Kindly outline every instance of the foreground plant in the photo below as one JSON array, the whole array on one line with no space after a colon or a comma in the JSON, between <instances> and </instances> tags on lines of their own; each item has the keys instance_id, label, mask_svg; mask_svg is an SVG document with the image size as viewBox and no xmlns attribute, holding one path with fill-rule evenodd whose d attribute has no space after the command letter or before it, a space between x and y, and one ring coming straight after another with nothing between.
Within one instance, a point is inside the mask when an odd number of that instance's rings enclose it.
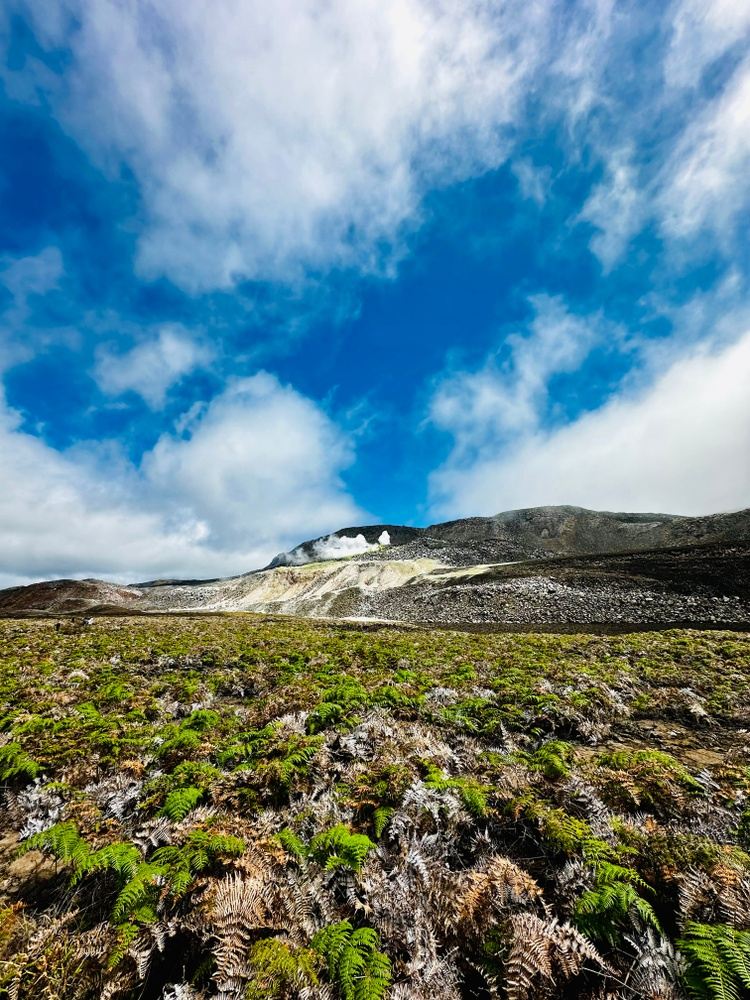
<instances>
[{"instance_id":1,"label":"foreground plant","mask_svg":"<svg viewBox=\"0 0 750 1000\"><path fill-rule=\"evenodd\" d=\"M54 629L49 621L0 622L0 783L6 875L0 890L0 997L54 1000L490 1000L682 1000L686 996L731 1000L747 995L750 876L747 833L750 778L745 730L750 722L750 640L740 635L679 632L618 637L487 635L368 629L236 616L97 619L88 629Z\"/></svg>"}]
</instances>

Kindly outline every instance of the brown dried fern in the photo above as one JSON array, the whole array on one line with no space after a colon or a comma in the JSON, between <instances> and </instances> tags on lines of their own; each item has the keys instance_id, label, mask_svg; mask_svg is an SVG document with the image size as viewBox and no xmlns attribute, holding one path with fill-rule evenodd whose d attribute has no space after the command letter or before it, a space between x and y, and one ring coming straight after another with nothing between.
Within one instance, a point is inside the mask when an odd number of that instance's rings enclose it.
<instances>
[{"instance_id":1,"label":"brown dried fern","mask_svg":"<svg viewBox=\"0 0 750 1000\"><path fill-rule=\"evenodd\" d=\"M456 880L452 905L446 914L446 924L449 931L477 935L485 931L489 924L506 915L509 908L521 902L527 903L536 899L541 895L541 889L532 877L508 858L502 855L493 855L483 861L479 867L461 873Z\"/></svg>"},{"instance_id":2,"label":"brown dried fern","mask_svg":"<svg viewBox=\"0 0 750 1000\"><path fill-rule=\"evenodd\" d=\"M556 973L564 979L569 979L579 974L587 961L597 965L600 969L609 970L608 965L591 942L569 923L561 923L556 919L541 918L529 912L511 915L508 921L510 936L510 946L506 964L506 1000L527 1000L531 996L535 981L540 977L551 982Z\"/></svg>"}]
</instances>

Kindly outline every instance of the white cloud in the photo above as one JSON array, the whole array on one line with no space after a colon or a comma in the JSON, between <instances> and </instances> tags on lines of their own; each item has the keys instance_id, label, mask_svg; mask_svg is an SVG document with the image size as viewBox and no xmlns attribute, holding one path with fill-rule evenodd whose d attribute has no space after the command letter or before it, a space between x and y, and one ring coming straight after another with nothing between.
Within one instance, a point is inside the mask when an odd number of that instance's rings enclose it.
<instances>
[{"instance_id":1,"label":"white cloud","mask_svg":"<svg viewBox=\"0 0 750 1000\"><path fill-rule=\"evenodd\" d=\"M494 168L512 155L523 196L542 201L546 185L544 166L531 169L525 124L539 125L528 104L567 141L568 165L596 156L605 167L604 179L591 195L581 215L599 229L591 244L607 269L620 261L633 234L654 218L671 237L707 225L719 231L745 198L748 155L747 95L741 66L712 103L696 90L703 70L729 51L745 54L750 35L748 4L730 0L678 0L658 8L624 10L612 0L584 0L563 11L540 0L461 0L281 0L271 5L259 0L164 0L159 4L113 0L10 0L33 21L43 47L71 49L71 60L61 78L30 57L25 68L63 125L113 178L132 170L140 191L138 267L146 277L166 275L190 290L229 286L241 277L297 282L331 269L353 267L367 272L390 273L419 217L425 191ZM652 84L635 89L627 83L634 72ZM0 69L11 92L17 75ZM648 58L634 59L647 35Z\"/></svg>"},{"instance_id":2,"label":"white cloud","mask_svg":"<svg viewBox=\"0 0 750 1000\"><path fill-rule=\"evenodd\" d=\"M742 508L750 505L750 333L715 354L704 349L676 362L645 391L613 397L606 405L555 431L530 433L510 449L486 452L468 464L455 456L431 477L435 515L455 516L495 512L518 507L566 503L601 509L655 511L694 514Z\"/></svg>"},{"instance_id":3,"label":"white cloud","mask_svg":"<svg viewBox=\"0 0 750 1000\"><path fill-rule=\"evenodd\" d=\"M597 230L590 243L591 248L601 261L606 273L620 259L634 235L640 230L645 219L647 201L639 187L635 170L632 164L632 150L619 150L609 157L605 179L595 187L584 205L579 218L592 223Z\"/></svg>"},{"instance_id":4,"label":"white cloud","mask_svg":"<svg viewBox=\"0 0 750 1000\"><path fill-rule=\"evenodd\" d=\"M736 251L737 223L750 205L750 195L746 179L750 172L750 56L745 57L724 86L711 100L693 100L690 104L691 115L682 115L674 139L657 143L657 153L646 159L635 154L652 142L636 115L634 129L627 119L623 127L627 134L625 145L612 144L609 132L599 151L605 170L603 179L593 189L576 220L591 222L597 228L590 245L606 272L624 259L632 238L649 222L655 222L671 245L673 265L682 258L673 252L678 246L683 254L718 249L731 259ZM668 106L665 94L655 95L655 109L666 115ZM693 240L697 233L712 234L713 242Z\"/></svg>"},{"instance_id":5,"label":"white cloud","mask_svg":"<svg viewBox=\"0 0 750 1000\"><path fill-rule=\"evenodd\" d=\"M58 248L50 245L37 254L23 257L0 257L0 283L10 298L5 306L0 323L0 371L26 360L33 355L29 324L31 309L35 297L41 297L57 288L64 272L62 256ZM22 340L14 335L18 328L25 328L26 336Z\"/></svg>"},{"instance_id":6,"label":"white cloud","mask_svg":"<svg viewBox=\"0 0 750 1000\"><path fill-rule=\"evenodd\" d=\"M683 237L693 235L701 228L712 229L722 244L732 237L740 213L750 202L747 179L750 174L750 56L735 72L727 88L696 117L686 129L663 170L663 188L657 204L667 234Z\"/></svg>"},{"instance_id":7,"label":"white cloud","mask_svg":"<svg viewBox=\"0 0 750 1000\"><path fill-rule=\"evenodd\" d=\"M47 71L38 78L62 123L113 176L125 162L139 182L144 214L138 261L145 276L165 274L190 289L230 285L236 277L292 279L303 269L349 266L381 271L404 226L415 222L424 187L473 174L504 161L503 128L512 121L530 75L542 60L548 15L543 4L512 0L494 6L482 0L280 0L272 5L259 0L166 0L159 4L110 0L50 0L45 5L24 4L45 47L69 45L73 55L64 77L52 85Z\"/></svg>"},{"instance_id":8,"label":"white cloud","mask_svg":"<svg viewBox=\"0 0 750 1000\"><path fill-rule=\"evenodd\" d=\"M456 441L456 454L478 450L534 428L544 407L550 378L557 374L574 371L596 343L606 336L615 336L616 330L599 316L580 317L569 313L560 299L540 295L530 299L536 313L525 336L514 334L504 340L510 350L508 359L502 364L492 356L479 371L451 373L438 381L430 403L428 419L436 426L451 433Z\"/></svg>"},{"instance_id":9,"label":"white cloud","mask_svg":"<svg viewBox=\"0 0 750 1000\"><path fill-rule=\"evenodd\" d=\"M539 168L528 158L521 158L512 163L512 170L518 182L520 192L524 198L535 201L539 205L543 204L547 196L551 181L551 171L549 167Z\"/></svg>"},{"instance_id":10,"label":"white cloud","mask_svg":"<svg viewBox=\"0 0 750 1000\"><path fill-rule=\"evenodd\" d=\"M705 67L750 33L750 4L734 0L678 0L672 11L673 34L665 61L665 77L670 86L691 87L697 84Z\"/></svg>"},{"instance_id":11,"label":"white cloud","mask_svg":"<svg viewBox=\"0 0 750 1000\"><path fill-rule=\"evenodd\" d=\"M270 543L272 539L309 537L316 534L311 525L328 526L347 522L360 513L343 491L337 472L350 464L354 456L348 440L317 405L265 372L233 383L189 429L189 440L165 434L142 462L143 473L153 490L172 503L179 518L181 509L208 530L208 543L228 552L247 544L251 538L279 551Z\"/></svg>"},{"instance_id":12,"label":"white cloud","mask_svg":"<svg viewBox=\"0 0 750 1000\"><path fill-rule=\"evenodd\" d=\"M636 115L636 129L625 123L624 128L628 134L625 145L604 146L600 152L605 168L604 178L593 190L577 219L593 223L597 230L590 245L603 264L605 272L624 259L631 240L647 223L654 221L670 245L672 266L683 260L683 255L718 250L731 260L736 256L737 237L744 238L744 230L737 228L750 205L750 189L746 181L750 173L750 54L739 62L723 88L711 100L691 99L690 114L681 115L674 139L657 143L657 152L637 162L636 152L649 147L651 140ZM668 93L654 96L654 111L667 115ZM712 237L711 241L694 239L700 233Z\"/></svg>"},{"instance_id":13,"label":"white cloud","mask_svg":"<svg viewBox=\"0 0 750 1000\"><path fill-rule=\"evenodd\" d=\"M64 271L61 252L56 246L48 246L37 254L24 257L4 258L0 269L3 285L12 296L16 313L26 311L30 296L43 294L57 287Z\"/></svg>"},{"instance_id":14,"label":"white cloud","mask_svg":"<svg viewBox=\"0 0 750 1000\"><path fill-rule=\"evenodd\" d=\"M730 259L736 255L737 222L750 205L746 179L750 170L750 5L732 0L678 0L663 8L661 26L656 18L651 28L652 33L666 32L667 41L644 66L633 67L631 54L622 65L622 72L651 73L652 81L639 99L638 90L602 90L595 101L598 118L586 140L604 167L604 178L592 190L577 220L590 221L597 229L590 246L607 271L624 259L632 237L653 222L669 242L671 267L683 261L686 255L717 249ZM618 48L599 45L591 52L592 69L590 79L596 78L596 67L618 65ZM712 80L713 91L708 92L702 76L717 60L730 54ZM698 232L714 238L695 241ZM636 22L625 22L630 31Z\"/></svg>"},{"instance_id":15,"label":"white cloud","mask_svg":"<svg viewBox=\"0 0 750 1000\"><path fill-rule=\"evenodd\" d=\"M0 575L5 583L59 576L103 576L122 580L172 576L211 576L242 572L266 563L274 554L308 537L363 517L339 480L340 471L353 459L346 437L314 403L263 372L236 382L202 412L195 414L183 438L165 434L137 469L111 445L82 446L60 453L20 429L18 416L6 406L0 407Z\"/></svg>"},{"instance_id":16,"label":"white cloud","mask_svg":"<svg viewBox=\"0 0 750 1000\"><path fill-rule=\"evenodd\" d=\"M190 372L207 364L211 358L211 353L207 346L199 343L180 325L170 325L155 331L154 335L125 352L119 353L111 348L104 348L98 351L94 375L102 391L111 395L120 395L128 391L137 392L154 410L163 407L168 390Z\"/></svg>"}]
</instances>

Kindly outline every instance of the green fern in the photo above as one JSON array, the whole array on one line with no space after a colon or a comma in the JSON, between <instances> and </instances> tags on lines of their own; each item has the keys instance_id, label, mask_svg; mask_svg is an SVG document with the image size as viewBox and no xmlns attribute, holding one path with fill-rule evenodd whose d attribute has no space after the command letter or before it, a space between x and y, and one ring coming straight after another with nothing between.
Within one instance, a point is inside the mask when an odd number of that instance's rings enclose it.
<instances>
[{"instance_id":1,"label":"green fern","mask_svg":"<svg viewBox=\"0 0 750 1000\"><path fill-rule=\"evenodd\" d=\"M342 1000L382 1000L386 995L392 979L392 970L390 960L379 948L380 942L378 934L371 928L354 929L348 920L326 927L314 936L312 947L326 958L329 978L337 987Z\"/></svg>"},{"instance_id":2,"label":"green fern","mask_svg":"<svg viewBox=\"0 0 750 1000\"><path fill-rule=\"evenodd\" d=\"M606 861L599 861L595 868L595 886L583 894L576 905L575 922L582 932L592 938L605 940L614 945L618 941L622 930L637 917L643 923L659 930L658 920L651 904L640 895L638 889L652 891L635 870Z\"/></svg>"},{"instance_id":3,"label":"green fern","mask_svg":"<svg viewBox=\"0 0 750 1000\"><path fill-rule=\"evenodd\" d=\"M221 719L220 715L215 711L208 709L196 709L186 718L180 724L181 729L186 729L201 732L217 727Z\"/></svg>"},{"instance_id":4,"label":"green fern","mask_svg":"<svg viewBox=\"0 0 750 1000\"><path fill-rule=\"evenodd\" d=\"M119 680L115 680L104 686L99 694L99 698L103 701L109 703L125 704L129 702L133 695L133 689L130 685Z\"/></svg>"},{"instance_id":5,"label":"green fern","mask_svg":"<svg viewBox=\"0 0 750 1000\"><path fill-rule=\"evenodd\" d=\"M336 703L323 702L310 712L306 721L306 730L308 734L314 735L320 733L344 720L347 714L346 709L342 706Z\"/></svg>"},{"instance_id":6,"label":"green fern","mask_svg":"<svg viewBox=\"0 0 750 1000\"><path fill-rule=\"evenodd\" d=\"M307 742L298 746L293 746L285 756L272 768L278 775L278 781L282 788L288 789L296 777L306 773L313 758L320 748L320 742Z\"/></svg>"},{"instance_id":7,"label":"green fern","mask_svg":"<svg viewBox=\"0 0 750 1000\"><path fill-rule=\"evenodd\" d=\"M231 743L225 746L218 755L219 762L224 766L232 766L268 756L278 741L278 724L273 723L259 729L249 730L243 733Z\"/></svg>"},{"instance_id":8,"label":"green fern","mask_svg":"<svg viewBox=\"0 0 750 1000\"><path fill-rule=\"evenodd\" d=\"M653 773L654 777L658 777L660 772L672 779L695 791L701 791L701 786L688 770L673 756L667 752L651 749L643 750L626 749L606 752L600 756L599 761L601 765L619 770L631 771L639 769L649 770Z\"/></svg>"},{"instance_id":9,"label":"green fern","mask_svg":"<svg viewBox=\"0 0 750 1000\"><path fill-rule=\"evenodd\" d=\"M428 787L440 791L454 791L458 793L466 809L474 816L478 818L485 817L489 813L488 796L490 789L475 779L466 777L448 777L430 761L423 761L422 765L425 773L424 784Z\"/></svg>"},{"instance_id":10,"label":"green fern","mask_svg":"<svg viewBox=\"0 0 750 1000\"><path fill-rule=\"evenodd\" d=\"M112 843L92 852L72 823L60 823L28 839L23 847L23 852L34 849L47 850L64 863L72 866L71 882L75 884L88 875L99 872L108 872L113 874L119 886L112 913L112 919L117 923L130 918L136 910L153 902L153 890L165 873L165 868L145 862L139 850L132 844L121 842Z\"/></svg>"},{"instance_id":11,"label":"green fern","mask_svg":"<svg viewBox=\"0 0 750 1000\"><path fill-rule=\"evenodd\" d=\"M382 835L390 820L395 811L394 807L390 806L380 806L374 810L373 817L373 825L375 836L379 839Z\"/></svg>"},{"instance_id":12,"label":"green fern","mask_svg":"<svg viewBox=\"0 0 750 1000\"><path fill-rule=\"evenodd\" d=\"M348 868L359 873L369 852L377 846L365 834L354 834L343 824L339 824L314 836L310 842L309 855L328 871L333 871L339 868Z\"/></svg>"},{"instance_id":13,"label":"green fern","mask_svg":"<svg viewBox=\"0 0 750 1000\"><path fill-rule=\"evenodd\" d=\"M188 755L200 747L202 741L199 732L193 729L170 726L166 731L166 736L156 749L156 754L160 759L179 758Z\"/></svg>"},{"instance_id":14,"label":"green fern","mask_svg":"<svg viewBox=\"0 0 750 1000\"><path fill-rule=\"evenodd\" d=\"M604 781L603 792L606 800L617 806L631 808L635 805L651 810L658 814L674 809L687 796L695 796L704 793L702 786L678 760L666 752L655 750L635 750L630 749L609 752L600 756L599 763L604 770L600 774Z\"/></svg>"},{"instance_id":15,"label":"green fern","mask_svg":"<svg viewBox=\"0 0 750 1000\"><path fill-rule=\"evenodd\" d=\"M168 794L165 802L160 812L174 822L180 821L196 806L201 802L205 795L205 790L193 785L175 789Z\"/></svg>"},{"instance_id":16,"label":"green fern","mask_svg":"<svg viewBox=\"0 0 750 1000\"><path fill-rule=\"evenodd\" d=\"M307 856L309 852L308 846L289 828L287 827L279 831L275 838L276 840L288 854L298 858L302 858Z\"/></svg>"},{"instance_id":17,"label":"green fern","mask_svg":"<svg viewBox=\"0 0 750 1000\"><path fill-rule=\"evenodd\" d=\"M346 677L339 683L325 691L321 703L309 714L306 724L307 734L317 734L330 727L342 723L350 726L355 720L354 711L370 702L368 693L358 680Z\"/></svg>"},{"instance_id":18,"label":"green fern","mask_svg":"<svg viewBox=\"0 0 750 1000\"><path fill-rule=\"evenodd\" d=\"M47 851L64 864L70 864L74 872L74 879L79 870L84 870L90 861L91 853L89 846L80 836L75 824L68 822L62 822L56 824L48 829L27 838L21 847L19 853L24 854L32 850Z\"/></svg>"},{"instance_id":19,"label":"green fern","mask_svg":"<svg viewBox=\"0 0 750 1000\"><path fill-rule=\"evenodd\" d=\"M143 862L130 880L123 885L115 900L112 912L112 920L116 923L126 921L134 916L136 912L146 906L151 913L153 909L152 904L161 882L165 875L165 871L161 866L147 862Z\"/></svg>"},{"instance_id":20,"label":"green fern","mask_svg":"<svg viewBox=\"0 0 750 1000\"><path fill-rule=\"evenodd\" d=\"M219 761L225 765L234 765L238 771L252 771L264 787L273 791L277 797L280 792L285 797L295 779L306 774L312 760L323 744L323 736L312 736L293 733L289 735L280 733L277 725L273 724L258 730L250 731L224 749L219 756Z\"/></svg>"},{"instance_id":21,"label":"green fern","mask_svg":"<svg viewBox=\"0 0 750 1000\"><path fill-rule=\"evenodd\" d=\"M138 936L140 929L136 923L130 922L125 922L119 926L115 943L107 959L107 969L114 969L126 956L131 946Z\"/></svg>"},{"instance_id":22,"label":"green fern","mask_svg":"<svg viewBox=\"0 0 750 1000\"><path fill-rule=\"evenodd\" d=\"M335 703L348 710L368 704L369 696L362 684L355 678L346 676L337 683L323 692L322 699L323 703Z\"/></svg>"},{"instance_id":23,"label":"green fern","mask_svg":"<svg viewBox=\"0 0 750 1000\"><path fill-rule=\"evenodd\" d=\"M115 842L100 849L88 855L81 864L77 865L73 878L74 882L79 881L86 874L99 871L109 871L114 873L121 883L135 878L144 861L142 854L133 844L122 842Z\"/></svg>"},{"instance_id":24,"label":"green fern","mask_svg":"<svg viewBox=\"0 0 750 1000\"><path fill-rule=\"evenodd\" d=\"M330 872L340 868L345 868L359 873L368 854L377 845L365 835L352 833L346 825L339 824L315 835L307 846L290 828L284 828L276 835L276 839L289 855L299 858L310 857Z\"/></svg>"},{"instance_id":25,"label":"green fern","mask_svg":"<svg viewBox=\"0 0 750 1000\"><path fill-rule=\"evenodd\" d=\"M0 781L8 781L18 777L32 780L38 776L42 769L40 764L25 752L20 744L16 742L10 742L0 747Z\"/></svg>"},{"instance_id":26,"label":"green fern","mask_svg":"<svg viewBox=\"0 0 750 1000\"><path fill-rule=\"evenodd\" d=\"M151 922L155 917L155 905L160 883L166 873L162 866L145 861L142 854L135 845L125 842L116 842L105 846L83 858L76 866L73 875L74 883L88 875L99 872L112 874L118 887L112 911L112 918L115 923L133 921L137 911L142 922Z\"/></svg>"},{"instance_id":27,"label":"green fern","mask_svg":"<svg viewBox=\"0 0 750 1000\"><path fill-rule=\"evenodd\" d=\"M740 931L723 924L711 925L691 922L686 928L685 935L677 944L689 962L686 985L690 995L701 1000L741 1000L750 994L750 931Z\"/></svg>"},{"instance_id":28,"label":"green fern","mask_svg":"<svg viewBox=\"0 0 750 1000\"><path fill-rule=\"evenodd\" d=\"M185 894L197 875L212 867L220 858L240 856L243 852L246 844L240 839L230 835L215 834L205 830L195 830L188 837L182 846L166 846L155 851L150 860L163 871L165 880L174 896L179 897Z\"/></svg>"},{"instance_id":29,"label":"green fern","mask_svg":"<svg viewBox=\"0 0 750 1000\"><path fill-rule=\"evenodd\" d=\"M530 769L541 772L547 779L552 781L567 777L570 773L570 764L573 754L573 749L568 743L558 740L550 740L537 749L534 753L528 755L527 762Z\"/></svg>"},{"instance_id":30,"label":"green fern","mask_svg":"<svg viewBox=\"0 0 750 1000\"><path fill-rule=\"evenodd\" d=\"M522 813L525 817L539 824L545 846L569 856L582 855L585 860L596 864L603 863L617 856L616 849L602 839L595 836L589 824L584 820L571 815L561 808L550 806L545 802L533 796L526 796L511 802L511 808L517 814Z\"/></svg>"},{"instance_id":31,"label":"green fern","mask_svg":"<svg viewBox=\"0 0 750 1000\"><path fill-rule=\"evenodd\" d=\"M213 782L222 777L222 771L205 761L186 760L177 765L168 777L169 789L192 786L208 789Z\"/></svg>"},{"instance_id":32,"label":"green fern","mask_svg":"<svg viewBox=\"0 0 750 1000\"><path fill-rule=\"evenodd\" d=\"M248 963L251 970L251 977L246 988L245 1000L286 1000L293 996L300 996L302 992L318 985L319 981L318 973L321 960L319 954L311 948L295 947L273 938L259 940L252 946L248 955Z\"/></svg>"}]
</instances>

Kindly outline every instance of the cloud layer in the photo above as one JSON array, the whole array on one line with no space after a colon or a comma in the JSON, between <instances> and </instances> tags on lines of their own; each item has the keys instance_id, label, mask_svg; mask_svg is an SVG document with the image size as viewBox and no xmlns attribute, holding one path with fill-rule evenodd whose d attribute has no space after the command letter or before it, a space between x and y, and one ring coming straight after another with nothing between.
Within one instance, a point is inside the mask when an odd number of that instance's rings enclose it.
<instances>
[{"instance_id":1,"label":"cloud layer","mask_svg":"<svg viewBox=\"0 0 750 1000\"><path fill-rule=\"evenodd\" d=\"M105 169L116 175L124 163L138 179L144 212L138 263L143 275L166 275L189 289L226 286L239 278L292 280L306 270L349 266L380 272L397 252L402 226L412 222L426 187L471 175L503 160L503 128L513 120L523 81L537 62L536 6L514 0L494 8L479 0L450 3L439 0L281 0L273 5L235 0L166 0L158 5L100 0L52 0L44 5L23 5L46 49L71 48L71 62L62 78L40 69L37 82L65 126Z\"/></svg>"},{"instance_id":2,"label":"cloud layer","mask_svg":"<svg viewBox=\"0 0 750 1000\"><path fill-rule=\"evenodd\" d=\"M236 382L199 413L194 413L181 434L165 433L137 468L110 446L82 446L60 453L20 429L17 415L5 406L0 412L0 452L3 456L3 489L0 495L0 585L58 576L106 576L124 580L147 577L217 575L247 571L268 561L275 553L299 541L299 532L312 536L364 516L341 484L340 473L354 457L347 438L315 404L266 373Z\"/></svg>"},{"instance_id":3,"label":"cloud layer","mask_svg":"<svg viewBox=\"0 0 750 1000\"><path fill-rule=\"evenodd\" d=\"M185 328L178 325L170 325L162 328L154 335L123 352L110 348L103 348L98 353L94 374L99 386L105 393L115 396L131 391L137 393L154 409L161 408L164 404L168 390L196 368L206 365L211 360L211 352L207 346L196 341Z\"/></svg>"},{"instance_id":4,"label":"cloud layer","mask_svg":"<svg viewBox=\"0 0 750 1000\"><path fill-rule=\"evenodd\" d=\"M712 354L706 348L676 362L645 391L616 395L602 407L550 432L537 430L522 437L509 449L487 447L467 463L458 451L432 478L434 512L455 515L489 514L518 507L554 504L572 504L598 509L699 514L746 507L750 496L750 347L750 332L732 345ZM484 435L483 424L476 433Z\"/></svg>"},{"instance_id":5,"label":"cloud layer","mask_svg":"<svg viewBox=\"0 0 750 1000\"><path fill-rule=\"evenodd\" d=\"M561 299L542 295L533 297L530 302L535 314L525 335L513 333L504 338L502 356L492 355L479 370L456 372L438 381L430 403L428 420L440 429L449 431L454 436L456 455L484 449L487 445L498 446L514 436L533 429L540 420L547 402L550 381L553 376L575 371L594 346L607 336L614 338L618 332L599 315L584 317L571 314Z\"/></svg>"}]
</instances>

